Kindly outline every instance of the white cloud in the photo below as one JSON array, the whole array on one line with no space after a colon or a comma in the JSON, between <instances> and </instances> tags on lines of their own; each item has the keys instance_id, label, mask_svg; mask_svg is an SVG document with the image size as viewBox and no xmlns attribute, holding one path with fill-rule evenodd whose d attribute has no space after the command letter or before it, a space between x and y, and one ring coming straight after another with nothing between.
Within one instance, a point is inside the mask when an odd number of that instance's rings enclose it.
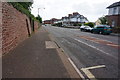
<instances>
[{"instance_id":1,"label":"white cloud","mask_svg":"<svg viewBox=\"0 0 120 80\"><path fill-rule=\"evenodd\" d=\"M89 19L87 20L94 21L95 21L100 17L107 14L107 10L106 7L115 2L120 1L118 0L34 0L33 9L32 8L32 12L36 17L38 14L38 8L42 8L39 11L41 16L43 19L44 20L54 18L60 18L64 16L67 16L69 13L78 12L83 15L87 17ZM46 9L43 9L44 8Z\"/></svg>"}]
</instances>

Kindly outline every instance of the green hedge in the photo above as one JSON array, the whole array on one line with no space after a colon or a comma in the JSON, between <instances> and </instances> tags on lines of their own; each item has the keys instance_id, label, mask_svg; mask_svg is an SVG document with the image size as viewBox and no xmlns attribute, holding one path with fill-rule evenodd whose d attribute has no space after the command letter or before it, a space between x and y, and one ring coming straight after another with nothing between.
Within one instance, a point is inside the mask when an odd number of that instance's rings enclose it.
<instances>
[{"instance_id":1,"label":"green hedge","mask_svg":"<svg viewBox=\"0 0 120 80\"><path fill-rule=\"evenodd\" d=\"M91 22L87 22L89 23L85 23L84 25L92 27L94 27L95 24Z\"/></svg>"}]
</instances>

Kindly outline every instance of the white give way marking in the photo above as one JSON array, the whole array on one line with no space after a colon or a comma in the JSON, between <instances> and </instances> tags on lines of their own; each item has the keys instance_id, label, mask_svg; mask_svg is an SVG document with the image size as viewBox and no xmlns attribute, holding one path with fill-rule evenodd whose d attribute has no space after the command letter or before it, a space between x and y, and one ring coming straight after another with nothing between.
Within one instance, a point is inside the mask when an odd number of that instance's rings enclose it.
<instances>
[{"instance_id":1,"label":"white give way marking","mask_svg":"<svg viewBox=\"0 0 120 80\"><path fill-rule=\"evenodd\" d=\"M93 69L102 68L106 66L104 65L98 65L100 66L96 66L85 68L81 68L81 69L88 77L89 78L94 78L95 80L95 76L88 70Z\"/></svg>"}]
</instances>

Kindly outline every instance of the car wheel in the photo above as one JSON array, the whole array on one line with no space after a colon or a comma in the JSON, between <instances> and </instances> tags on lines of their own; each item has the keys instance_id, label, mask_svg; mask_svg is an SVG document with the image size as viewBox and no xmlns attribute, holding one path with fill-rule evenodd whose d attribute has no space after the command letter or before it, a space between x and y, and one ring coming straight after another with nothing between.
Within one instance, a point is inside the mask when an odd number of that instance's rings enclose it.
<instances>
[{"instance_id":1,"label":"car wheel","mask_svg":"<svg viewBox=\"0 0 120 80\"><path fill-rule=\"evenodd\" d=\"M93 33L93 30L89 31L92 33Z\"/></svg>"},{"instance_id":2,"label":"car wheel","mask_svg":"<svg viewBox=\"0 0 120 80\"><path fill-rule=\"evenodd\" d=\"M101 30L99 33L100 34L102 34Z\"/></svg>"},{"instance_id":3,"label":"car wheel","mask_svg":"<svg viewBox=\"0 0 120 80\"><path fill-rule=\"evenodd\" d=\"M99 32L95 32L98 34L100 34L100 30Z\"/></svg>"},{"instance_id":4,"label":"car wheel","mask_svg":"<svg viewBox=\"0 0 120 80\"><path fill-rule=\"evenodd\" d=\"M97 32L93 31L94 34Z\"/></svg>"}]
</instances>

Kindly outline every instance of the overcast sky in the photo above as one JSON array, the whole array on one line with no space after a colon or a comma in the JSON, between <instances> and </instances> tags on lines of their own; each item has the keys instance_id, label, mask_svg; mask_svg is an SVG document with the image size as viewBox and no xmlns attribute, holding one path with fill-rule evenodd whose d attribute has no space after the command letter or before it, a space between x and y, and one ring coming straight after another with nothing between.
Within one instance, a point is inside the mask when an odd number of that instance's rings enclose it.
<instances>
[{"instance_id":1,"label":"overcast sky","mask_svg":"<svg viewBox=\"0 0 120 80\"><path fill-rule=\"evenodd\" d=\"M40 8L39 10L39 14L43 19L44 20L48 20L52 18L56 18L60 19L62 17L67 16L67 15L72 13L74 12L78 12L82 15L83 15L88 18L89 21L93 22L95 21L100 17L107 14L108 12L109 11L105 8L107 7L113 3L116 2L120 1L118 0L34 0L34 4L31 6L33 6L32 11L32 15L33 13L36 17L38 14L38 8Z\"/></svg>"}]
</instances>

